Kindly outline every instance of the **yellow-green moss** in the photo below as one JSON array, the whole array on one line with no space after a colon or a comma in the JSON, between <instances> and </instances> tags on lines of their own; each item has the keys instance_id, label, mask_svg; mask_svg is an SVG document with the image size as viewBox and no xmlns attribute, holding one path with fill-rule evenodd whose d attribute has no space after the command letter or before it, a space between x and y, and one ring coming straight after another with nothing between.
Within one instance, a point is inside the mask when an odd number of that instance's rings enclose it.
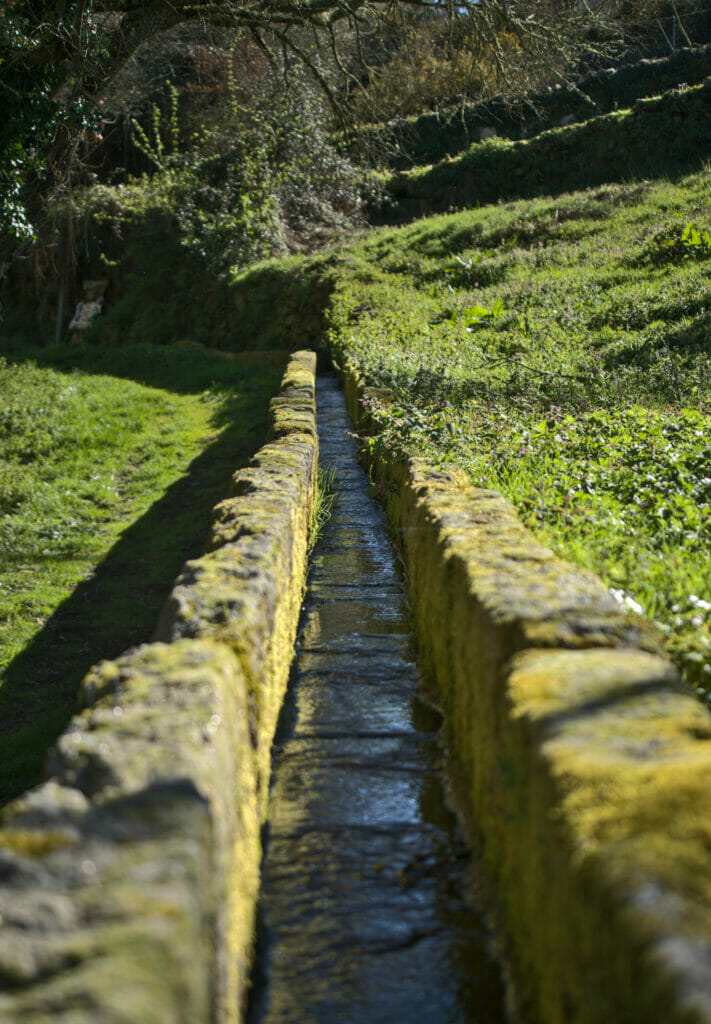
<instances>
[{"instance_id":1,"label":"yellow-green moss","mask_svg":"<svg viewBox=\"0 0 711 1024\"><path fill-rule=\"evenodd\" d=\"M75 833L69 830L60 831L19 829L0 829L0 848L22 856L35 857L43 856L63 847L76 845L78 837Z\"/></svg>"},{"instance_id":2,"label":"yellow-green moss","mask_svg":"<svg viewBox=\"0 0 711 1024\"><path fill-rule=\"evenodd\" d=\"M310 350L298 350L292 354L281 382L280 391L285 391L292 388L305 388L313 398L316 367L316 353Z\"/></svg>"}]
</instances>

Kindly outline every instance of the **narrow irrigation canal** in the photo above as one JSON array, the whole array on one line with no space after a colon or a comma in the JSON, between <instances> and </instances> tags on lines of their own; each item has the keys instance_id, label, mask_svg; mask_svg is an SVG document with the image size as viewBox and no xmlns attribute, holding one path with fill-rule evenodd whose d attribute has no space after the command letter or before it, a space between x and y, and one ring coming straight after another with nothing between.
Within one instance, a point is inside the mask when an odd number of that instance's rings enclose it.
<instances>
[{"instance_id":1,"label":"narrow irrigation canal","mask_svg":"<svg viewBox=\"0 0 711 1024\"><path fill-rule=\"evenodd\" d=\"M368 480L359 466L342 395L335 378L323 378L316 389L322 467L335 469L338 505L315 549L302 616L294 675L277 740L260 909L258 954L248 1024L501 1024L507 1020L500 970L488 952L484 922L465 901L470 861L443 798L437 714L418 698L419 682L401 583L381 510L367 494Z\"/></svg>"}]
</instances>

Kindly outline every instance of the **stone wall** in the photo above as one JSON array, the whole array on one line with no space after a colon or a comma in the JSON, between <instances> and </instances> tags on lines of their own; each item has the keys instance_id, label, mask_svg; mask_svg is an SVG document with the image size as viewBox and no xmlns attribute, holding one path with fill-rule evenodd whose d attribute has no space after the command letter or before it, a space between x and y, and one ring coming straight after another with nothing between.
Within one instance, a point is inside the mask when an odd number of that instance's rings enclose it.
<instances>
[{"instance_id":1,"label":"stone wall","mask_svg":"<svg viewBox=\"0 0 711 1024\"><path fill-rule=\"evenodd\" d=\"M272 400L270 439L247 468L234 474L231 496L216 507L206 555L185 565L161 616L155 641L93 669L82 684L81 708L51 753L47 781L7 807L0 822L0 1020L5 1024L192 1024L237 1021L244 998L251 950L261 851L259 836L267 794L270 746L288 676L305 575L307 535L316 477L317 449L314 397L315 355L304 351L292 356L278 396Z\"/></svg>"},{"instance_id":2,"label":"stone wall","mask_svg":"<svg viewBox=\"0 0 711 1024\"><path fill-rule=\"evenodd\" d=\"M497 492L474 489L459 470L438 471L418 458L396 460L392 455L370 467L375 482L382 483L389 517L405 561L421 656L445 715L448 747L471 826L478 832L528 1017L546 1024L711 1022L711 718L704 707L680 688L674 669L659 653L656 635L639 616L624 616L597 577L556 557L521 526L511 505ZM366 432L373 429L361 401L369 395L354 367L342 369L351 417Z\"/></svg>"}]
</instances>

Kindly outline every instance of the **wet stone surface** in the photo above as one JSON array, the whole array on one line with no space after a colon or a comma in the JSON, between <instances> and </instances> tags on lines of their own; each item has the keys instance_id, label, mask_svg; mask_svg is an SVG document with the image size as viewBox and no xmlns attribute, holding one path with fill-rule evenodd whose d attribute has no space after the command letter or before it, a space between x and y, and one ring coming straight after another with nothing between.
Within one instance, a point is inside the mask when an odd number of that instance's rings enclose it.
<instances>
[{"instance_id":1,"label":"wet stone surface","mask_svg":"<svg viewBox=\"0 0 711 1024\"><path fill-rule=\"evenodd\" d=\"M367 478L359 466L342 395L335 378L323 378L316 389L322 466L335 468L338 505L315 549L302 616L294 675L277 738L259 917L259 941L248 1024L392 1024L499 1024L507 1020L500 971L488 952L485 925L464 899L471 864L443 798L437 713L418 697L419 681L402 586L381 510L367 495Z\"/></svg>"}]
</instances>

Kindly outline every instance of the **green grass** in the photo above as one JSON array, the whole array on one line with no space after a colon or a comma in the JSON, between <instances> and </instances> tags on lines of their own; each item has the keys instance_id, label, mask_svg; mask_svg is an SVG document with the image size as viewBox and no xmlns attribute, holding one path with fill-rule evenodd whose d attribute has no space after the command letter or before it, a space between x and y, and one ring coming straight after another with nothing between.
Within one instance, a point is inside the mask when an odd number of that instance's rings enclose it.
<instances>
[{"instance_id":1,"label":"green grass","mask_svg":"<svg viewBox=\"0 0 711 1024\"><path fill-rule=\"evenodd\" d=\"M416 165L437 163L468 149L477 138L480 128L495 127L499 136L519 139L524 125L527 139L558 125L562 119L572 114L577 123L600 114L623 108L629 108L640 99L657 96L666 91L702 82L711 70L711 47L700 47L692 50L682 50L656 60L643 60L632 64L626 63L617 68L590 72L573 86L563 87L526 97L505 95L472 102L465 101L455 106L408 117L398 118L388 123L365 126L343 141L347 149L381 154L390 167L405 168Z\"/></svg>"},{"instance_id":2,"label":"green grass","mask_svg":"<svg viewBox=\"0 0 711 1024\"><path fill-rule=\"evenodd\" d=\"M150 638L161 606L184 560L201 552L212 506L226 494L230 475L264 440L268 399L275 390L282 370L277 366L237 367L209 353L136 346L117 349L61 347L0 356L0 802L4 802L38 780L46 750L72 714L78 683L91 664Z\"/></svg>"},{"instance_id":3,"label":"green grass","mask_svg":"<svg viewBox=\"0 0 711 1024\"><path fill-rule=\"evenodd\" d=\"M317 476L316 487L309 525L308 548L309 553L313 550L326 524L332 516L338 502L338 496L336 488L336 473L334 469L326 470L319 468Z\"/></svg>"},{"instance_id":4,"label":"green grass","mask_svg":"<svg viewBox=\"0 0 711 1024\"><path fill-rule=\"evenodd\" d=\"M691 685L706 695L711 684L711 371L711 262L704 234L685 230L690 223L711 229L710 173L702 172L675 183L660 181L621 185L431 217L401 229L377 232L342 257L330 312L330 343L335 355L354 358L370 381L394 390L395 404L377 411L386 427L381 442L427 452L436 462L453 461L465 469L475 484L496 487L512 498L525 522L560 553L597 571L628 607L640 607L663 629L669 649Z\"/></svg>"},{"instance_id":5,"label":"green grass","mask_svg":"<svg viewBox=\"0 0 711 1024\"><path fill-rule=\"evenodd\" d=\"M711 156L711 121L707 113L711 96L711 79L707 79L699 86L668 91L664 95L638 101L629 109L620 109L579 123L544 132L532 138L515 142L495 137L475 145L450 160L391 176L387 183L391 203L380 215L397 221L437 210L441 211L518 198L531 198L629 180L678 176L698 170Z\"/></svg>"}]
</instances>

